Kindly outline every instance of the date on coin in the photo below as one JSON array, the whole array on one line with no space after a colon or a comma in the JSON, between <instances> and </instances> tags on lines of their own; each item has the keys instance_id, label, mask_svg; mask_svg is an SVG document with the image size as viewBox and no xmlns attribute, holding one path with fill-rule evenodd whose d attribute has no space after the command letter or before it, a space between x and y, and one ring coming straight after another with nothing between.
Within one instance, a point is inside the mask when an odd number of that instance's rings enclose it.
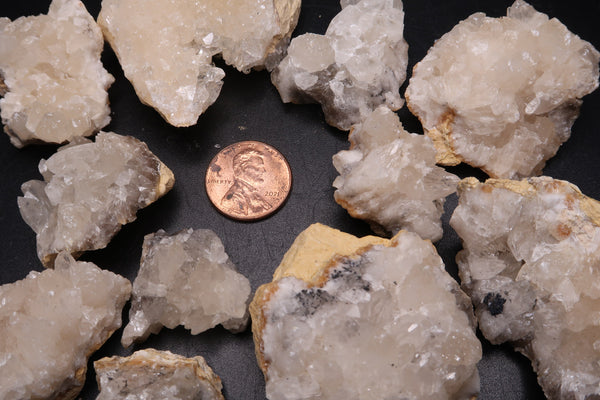
<instances>
[{"instance_id":1,"label":"date on coin","mask_svg":"<svg viewBox=\"0 0 600 400\"><path fill-rule=\"evenodd\" d=\"M282 206L290 192L292 176L289 165L283 156L274 148L266 144L255 141L244 141L230 145L219 152L212 160L207 171L205 181L206 190L209 198L215 207L223 214L234 219L249 221L263 218L273 213Z\"/></svg>"}]
</instances>

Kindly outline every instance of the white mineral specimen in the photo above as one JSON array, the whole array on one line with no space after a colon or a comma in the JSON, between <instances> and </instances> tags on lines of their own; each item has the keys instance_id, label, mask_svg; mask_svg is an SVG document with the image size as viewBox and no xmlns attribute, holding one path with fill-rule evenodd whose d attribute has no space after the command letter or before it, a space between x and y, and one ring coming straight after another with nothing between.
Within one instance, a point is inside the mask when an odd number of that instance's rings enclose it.
<instances>
[{"instance_id":1,"label":"white mineral specimen","mask_svg":"<svg viewBox=\"0 0 600 400\"><path fill-rule=\"evenodd\" d=\"M464 162L482 169L491 176L511 179L540 174L546 162L570 136L572 124L578 115L582 97L598 87L598 72L599 54L593 46L572 33L556 19L550 19L523 1L518 0L508 9L507 18L490 18L481 13L476 13L460 23L436 42L422 61L415 66L406 94L408 107L421 121L426 132L433 140L438 152L438 162L448 166Z\"/></svg>"},{"instance_id":2,"label":"white mineral specimen","mask_svg":"<svg viewBox=\"0 0 600 400\"><path fill-rule=\"evenodd\" d=\"M0 102L1 116L5 131L11 138L11 142L18 147L37 142L62 143L84 136L90 136L110 122L107 90L115 79L103 67L99 58L104 44L101 30L79 0L53 0L47 15L20 18L12 22L7 18L0 18L0 95L5 96Z\"/></svg>"},{"instance_id":3,"label":"white mineral specimen","mask_svg":"<svg viewBox=\"0 0 600 400\"><path fill-rule=\"evenodd\" d=\"M125 328L122 339L123 346L127 347L135 341L143 341L152 333L158 333L164 325L171 329L182 324L195 335L220 324L228 330L239 332L245 329L249 319L248 306L251 289L248 279L237 271L226 253L221 241L215 233L209 230L195 230L189 229L171 236L160 230L154 234L147 235L144 240L140 270L133 284L133 295L129 318L130 322Z\"/></svg>"},{"instance_id":4,"label":"white mineral specimen","mask_svg":"<svg viewBox=\"0 0 600 400\"><path fill-rule=\"evenodd\" d=\"M208 365L202 356L188 358L165 351L159 351L152 349L139 350L128 357L118 357L104 358L94 362L94 367L100 392L96 400L213 400L225 400L221 393L222 385L221 380Z\"/></svg>"},{"instance_id":5,"label":"white mineral specimen","mask_svg":"<svg viewBox=\"0 0 600 400\"><path fill-rule=\"evenodd\" d=\"M193 126L201 113L216 100L221 89L224 72L212 64L212 56L220 54L226 62L246 73L251 69L273 68L283 56L300 12L300 0L177 0L103 0L98 22L118 57L125 74L132 83L140 100L145 104L152 106L173 126Z\"/></svg>"},{"instance_id":6,"label":"white mineral specimen","mask_svg":"<svg viewBox=\"0 0 600 400\"><path fill-rule=\"evenodd\" d=\"M384 106L379 106L363 123L354 126L349 136L351 144L350 150L340 152L333 156L333 162L336 169L340 174L332 184L336 189L334 195L336 202L348 210L353 217L363 219L370 223L374 231L381 234L396 233L402 228L418 233L422 238L434 241L441 239L442 235L441 218L445 197L455 192L459 178L435 165L436 152L429 138L405 131L397 115Z\"/></svg>"},{"instance_id":7,"label":"white mineral specimen","mask_svg":"<svg viewBox=\"0 0 600 400\"><path fill-rule=\"evenodd\" d=\"M68 253L64 252L56 257L55 269L41 272L32 272L23 280L0 286L0 399L74 399L84 385L88 357L102 345L121 324L121 311L131 292L131 284L127 279L86 262L76 262Z\"/></svg>"},{"instance_id":8,"label":"white mineral specimen","mask_svg":"<svg viewBox=\"0 0 600 400\"><path fill-rule=\"evenodd\" d=\"M480 390L476 364L481 357L481 346L474 332L474 319L468 298L444 269L443 263L432 244L409 232L401 232L391 240L374 237L357 238L316 223L299 235L276 271L272 282L259 288L251 305L252 325L258 361L265 376L267 397L271 400L316 399L380 400L385 399L473 399Z\"/></svg>"},{"instance_id":9,"label":"white mineral specimen","mask_svg":"<svg viewBox=\"0 0 600 400\"><path fill-rule=\"evenodd\" d=\"M583 195L575 185L545 177L519 181L491 179L481 184L474 178L465 179L459 185L459 204L451 219L451 224L463 240L464 248L457 257L463 288L472 298L481 331L493 343L512 342L516 349L531 359L540 384L549 399L579 400L599 398L600 391L600 203Z\"/></svg>"},{"instance_id":10,"label":"white mineral specimen","mask_svg":"<svg viewBox=\"0 0 600 400\"><path fill-rule=\"evenodd\" d=\"M320 103L328 124L347 131L352 125L360 122L382 103L395 111L404 104L399 94L399 87L405 81L408 56L408 46L403 37L404 17L401 0L364 0L359 2L342 1L343 10L331 21L325 35L308 33L293 39L288 50L288 54L272 73L272 82L277 88L284 102L305 103Z\"/></svg>"},{"instance_id":11,"label":"white mineral specimen","mask_svg":"<svg viewBox=\"0 0 600 400\"><path fill-rule=\"evenodd\" d=\"M65 250L76 256L86 251L105 247L122 225L135 220L137 210L149 205L171 189L174 182L173 174L148 148L146 144L132 137L100 132L93 143L86 139L80 139L80 143L65 146L47 160L42 160L38 167L45 181L31 180L21 185L24 196L17 199L23 220L37 233L37 250L39 258L46 267L51 266L57 253Z\"/></svg>"}]
</instances>

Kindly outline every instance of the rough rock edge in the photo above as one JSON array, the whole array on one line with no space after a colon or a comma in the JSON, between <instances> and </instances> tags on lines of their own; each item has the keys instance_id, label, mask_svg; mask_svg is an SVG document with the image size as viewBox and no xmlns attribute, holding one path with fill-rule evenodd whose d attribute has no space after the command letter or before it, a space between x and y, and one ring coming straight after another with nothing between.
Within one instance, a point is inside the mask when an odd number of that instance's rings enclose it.
<instances>
[{"instance_id":1,"label":"rough rock edge","mask_svg":"<svg viewBox=\"0 0 600 400\"><path fill-rule=\"evenodd\" d=\"M298 22L301 9L301 0L273 0L273 4L278 18L278 24L282 33L274 37L271 43L268 47L265 54L265 60L264 65L268 72L272 71L279 63L283 58L287 52L287 48L291 39L292 34ZM281 24L282 21L287 22L286 24ZM253 68L256 70L263 68ZM247 74L249 71L245 71Z\"/></svg>"}]
</instances>

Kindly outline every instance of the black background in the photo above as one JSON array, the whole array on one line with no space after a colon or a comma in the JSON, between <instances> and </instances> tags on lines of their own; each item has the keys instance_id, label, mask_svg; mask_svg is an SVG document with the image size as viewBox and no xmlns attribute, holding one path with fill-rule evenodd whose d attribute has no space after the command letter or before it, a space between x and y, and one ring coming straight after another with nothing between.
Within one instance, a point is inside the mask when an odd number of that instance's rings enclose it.
<instances>
[{"instance_id":1,"label":"black background","mask_svg":"<svg viewBox=\"0 0 600 400\"><path fill-rule=\"evenodd\" d=\"M143 236L162 228L171 233L187 228L211 228L222 238L227 252L240 271L250 279L253 290L270 279L285 252L299 233L312 223L320 222L359 236L371 233L366 223L351 218L334 201L332 183L336 175L330 156L348 147L347 134L326 125L319 106L283 104L266 71L244 75L218 61L226 73L221 95L192 128L175 128L169 125L152 109L141 104L123 73L113 52L107 44L102 57L105 67L117 79L109 91L113 121L104 129L124 135L132 135L146 142L154 153L175 172L175 188L159 201L138 213L138 219L122 229L105 249L87 253L82 258L133 280L138 270ZM267 219L251 223L236 222L223 216L211 206L204 188L204 175L209 162L219 149L240 140L259 140L270 144L281 151L292 167L293 187L288 201L279 212ZM164 331L127 350L120 346L121 329L91 358L86 384L79 398L94 399L98 393L91 361L109 355L128 355L138 349L149 347L168 350L187 356L202 355L223 380L225 397L230 400L265 400L263 377L256 363L250 330L236 336L219 327L194 337L182 328ZM25 278L29 271L43 269L36 256L34 232L21 220L16 201L22 182L41 178L37 170L39 160L53 155L56 146L30 146L20 150L11 145L7 135L0 135L0 159L2 163L0 217L0 284ZM597 133L600 127L600 90L586 96L571 138L547 164L543 174L575 183L588 196L600 199L600 161L597 156L600 140ZM480 10L493 17L504 15L510 0L406 0L405 5L405 37L409 45L409 73L436 40L461 20ZM479 367L481 378L481 399L544 399L527 359L511 350L509 346L492 346L483 340L484 355ZM540 1L531 2L539 10L559 19L571 30L600 49L600 31L597 20L600 15L600 1ZM300 17L294 36L307 32L324 33L330 20L341 8L334 0L304 0ZM436 245L450 273L456 278L455 254L461 247L459 239L447 223L457 198L452 196L447 200L443 239ZM14 19L20 16L45 13L50 2L41 0L13 1L2 0L0 4L0 15ZM412 132L423 132L418 120L404 107L398 112L405 127ZM448 169L462 177L474 175L483 180L484 173L464 166ZM100 10L100 0L83 0L95 18Z\"/></svg>"}]
</instances>

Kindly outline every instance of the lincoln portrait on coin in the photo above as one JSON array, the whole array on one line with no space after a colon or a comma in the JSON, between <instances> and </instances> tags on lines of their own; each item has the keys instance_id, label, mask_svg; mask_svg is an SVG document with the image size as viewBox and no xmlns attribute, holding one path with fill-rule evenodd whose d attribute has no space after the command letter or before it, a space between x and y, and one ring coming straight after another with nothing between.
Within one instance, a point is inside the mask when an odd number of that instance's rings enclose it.
<instances>
[{"instance_id":1,"label":"lincoln portrait on coin","mask_svg":"<svg viewBox=\"0 0 600 400\"><path fill-rule=\"evenodd\" d=\"M258 185L264 181L263 175L266 171L262 153L252 148L245 148L235 155L233 159L233 164L234 182L225 194L221 200L221 205L229 211L239 214L246 215L250 213L256 213L262 212L272 208L271 204L266 201L257 188Z\"/></svg>"}]
</instances>

